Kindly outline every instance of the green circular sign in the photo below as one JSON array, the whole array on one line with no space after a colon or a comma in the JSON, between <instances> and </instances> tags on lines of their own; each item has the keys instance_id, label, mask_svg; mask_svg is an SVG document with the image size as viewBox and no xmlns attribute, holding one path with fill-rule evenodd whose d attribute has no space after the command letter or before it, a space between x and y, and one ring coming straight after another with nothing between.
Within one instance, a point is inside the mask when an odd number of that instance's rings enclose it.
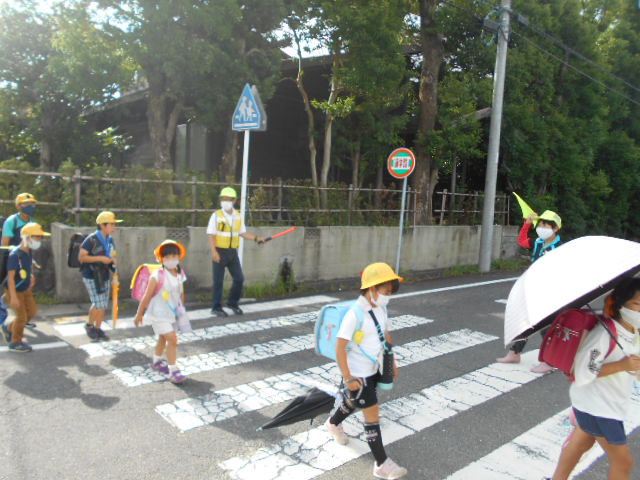
<instances>
[{"instance_id":1,"label":"green circular sign","mask_svg":"<svg viewBox=\"0 0 640 480\"><path fill-rule=\"evenodd\" d=\"M395 178L401 179L409 176L414 170L416 161L413 152L407 148L402 147L394 150L388 157L387 165L389 173Z\"/></svg>"}]
</instances>

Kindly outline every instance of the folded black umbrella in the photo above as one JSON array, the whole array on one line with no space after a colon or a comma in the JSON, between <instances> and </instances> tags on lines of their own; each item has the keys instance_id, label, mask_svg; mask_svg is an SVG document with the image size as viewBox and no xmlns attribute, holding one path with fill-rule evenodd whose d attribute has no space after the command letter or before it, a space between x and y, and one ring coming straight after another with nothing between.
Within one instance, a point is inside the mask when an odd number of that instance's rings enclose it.
<instances>
[{"instance_id":1,"label":"folded black umbrella","mask_svg":"<svg viewBox=\"0 0 640 480\"><path fill-rule=\"evenodd\" d=\"M311 420L320 415L331 411L335 402L336 398L332 395L316 387L314 387L305 394L297 397L283 410L272 420L259 428L258 430L268 429L293 424L305 420Z\"/></svg>"}]
</instances>

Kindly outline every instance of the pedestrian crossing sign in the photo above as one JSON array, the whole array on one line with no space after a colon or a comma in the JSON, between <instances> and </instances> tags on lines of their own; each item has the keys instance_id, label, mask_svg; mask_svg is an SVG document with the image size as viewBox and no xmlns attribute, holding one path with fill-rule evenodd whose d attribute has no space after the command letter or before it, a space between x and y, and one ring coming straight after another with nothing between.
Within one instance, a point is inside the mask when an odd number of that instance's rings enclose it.
<instances>
[{"instance_id":1,"label":"pedestrian crossing sign","mask_svg":"<svg viewBox=\"0 0 640 480\"><path fill-rule=\"evenodd\" d=\"M243 91L238 101L232 117L232 130L239 131L248 131L246 130L262 131L266 130L267 117L256 86L245 84Z\"/></svg>"}]
</instances>

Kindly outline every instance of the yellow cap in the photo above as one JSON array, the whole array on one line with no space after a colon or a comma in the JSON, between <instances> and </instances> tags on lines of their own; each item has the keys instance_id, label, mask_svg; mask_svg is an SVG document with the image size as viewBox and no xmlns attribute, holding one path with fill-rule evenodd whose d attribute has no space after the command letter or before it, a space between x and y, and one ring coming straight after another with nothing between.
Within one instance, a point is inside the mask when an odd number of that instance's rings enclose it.
<instances>
[{"instance_id":1,"label":"yellow cap","mask_svg":"<svg viewBox=\"0 0 640 480\"><path fill-rule=\"evenodd\" d=\"M237 199L237 194L235 190L231 187L226 187L221 190L219 197L228 197L232 198Z\"/></svg>"},{"instance_id":2,"label":"yellow cap","mask_svg":"<svg viewBox=\"0 0 640 480\"><path fill-rule=\"evenodd\" d=\"M562 226L562 221L560 216L556 213L550 210L545 210L540 216L536 217L536 227L539 220L551 221L554 222L560 229Z\"/></svg>"},{"instance_id":3,"label":"yellow cap","mask_svg":"<svg viewBox=\"0 0 640 480\"><path fill-rule=\"evenodd\" d=\"M182 261L186 255L186 250L184 246L178 242L170 239L165 239L154 251L155 256L157 261L161 261L162 257L162 250L165 246L170 245L176 245L180 252L179 257Z\"/></svg>"},{"instance_id":4,"label":"yellow cap","mask_svg":"<svg viewBox=\"0 0 640 480\"><path fill-rule=\"evenodd\" d=\"M382 284L391 281L396 280L403 281L404 279L396 274L392 268L387 264L382 262L374 263L367 266L362 273L361 284L361 289L366 289L376 285Z\"/></svg>"},{"instance_id":5,"label":"yellow cap","mask_svg":"<svg viewBox=\"0 0 640 480\"><path fill-rule=\"evenodd\" d=\"M33 195L29 193L25 192L17 195L15 199L15 205L18 206L23 203L30 202L37 202L37 201L34 195Z\"/></svg>"},{"instance_id":6,"label":"yellow cap","mask_svg":"<svg viewBox=\"0 0 640 480\"><path fill-rule=\"evenodd\" d=\"M96 224L117 223L123 222L121 221L123 220L118 220L113 212L109 211L103 211L97 216L96 220Z\"/></svg>"},{"instance_id":7,"label":"yellow cap","mask_svg":"<svg viewBox=\"0 0 640 480\"><path fill-rule=\"evenodd\" d=\"M23 226L21 230L21 236L50 236L51 234L44 231L39 223L31 222Z\"/></svg>"}]
</instances>

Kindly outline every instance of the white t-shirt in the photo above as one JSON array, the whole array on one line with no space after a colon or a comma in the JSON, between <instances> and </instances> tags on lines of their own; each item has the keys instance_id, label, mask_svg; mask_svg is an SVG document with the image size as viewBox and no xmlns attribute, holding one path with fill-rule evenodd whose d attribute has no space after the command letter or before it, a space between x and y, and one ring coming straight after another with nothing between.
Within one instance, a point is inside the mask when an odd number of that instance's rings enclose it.
<instances>
[{"instance_id":1,"label":"white t-shirt","mask_svg":"<svg viewBox=\"0 0 640 480\"><path fill-rule=\"evenodd\" d=\"M216 235L219 229L217 229L219 221L223 221L229 225L233 227L233 221L240 218L239 212L237 210L233 209L230 215L225 211L223 210L224 218L219 220L218 218L217 211L212 214L209 221L206 233L210 235ZM239 234L246 233L246 228L243 222Z\"/></svg>"},{"instance_id":2,"label":"white t-shirt","mask_svg":"<svg viewBox=\"0 0 640 480\"><path fill-rule=\"evenodd\" d=\"M171 307L177 310L182 304L182 293L183 291L182 284L186 279L186 275L181 271L178 275L174 275L166 269L164 269L164 283L161 290L151 300L148 308L145 313L144 319L148 322L160 321L173 323L177 320L176 315ZM156 281L156 285L160 280L161 270L156 270L150 277Z\"/></svg>"},{"instance_id":3,"label":"white t-shirt","mask_svg":"<svg viewBox=\"0 0 640 480\"><path fill-rule=\"evenodd\" d=\"M616 322L617 337L625 352L617 345L609 356L605 358L610 346L610 336L600 324L587 334L576 355L574 367L575 379L570 388L570 396L573 407L590 415L619 420L624 420L629 409L635 376L625 371L603 377L597 377L603 365L621 360L626 356L640 354L640 338L637 331L633 334Z\"/></svg>"},{"instance_id":4,"label":"white t-shirt","mask_svg":"<svg viewBox=\"0 0 640 480\"><path fill-rule=\"evenodd\" d=\"M357 300L357 305L363 310L363 317L362 330L364 333L364 338L360 346L366 351L368 355L377 360L383 348L374 322L369 312L372 310L383 332L386 333L389 323L387 316L386 308L375 307L373 310L367 299L361 296ZM368 377L375 374L378 369L378 362L374 363L363 353L355 342L351 342L347 348L347 360L351 374L356 377ZM358 317L354 311L350 310L343 319L338 334L338 338L352 340L358 324Z\"/></svg>"}]
</instances>

